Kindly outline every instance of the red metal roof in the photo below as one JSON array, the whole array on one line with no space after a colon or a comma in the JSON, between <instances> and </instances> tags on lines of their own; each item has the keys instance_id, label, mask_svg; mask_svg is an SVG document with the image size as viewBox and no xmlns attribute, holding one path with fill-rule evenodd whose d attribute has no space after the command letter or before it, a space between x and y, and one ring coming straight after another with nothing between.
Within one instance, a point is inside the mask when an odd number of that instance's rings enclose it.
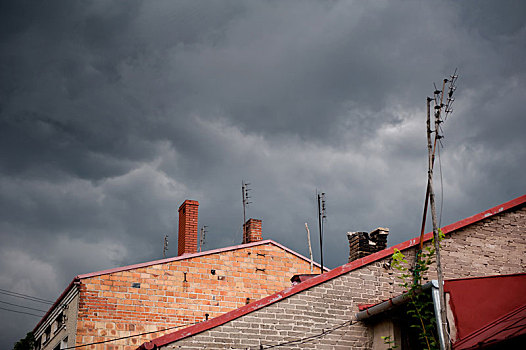
<instances>
[{"instance_id":1,"label":"red metal roof","mask_svg":"<svg viewBox=\"0 0 526 350\"><path fill-rule=\"evenodd\" d=\"M444 281L444 291L449 294L450 299L449 303L455 319L455 324L457 337L452 341L461 341L473 333L498 319L509 312L518 308L526 304L526 273L518 274L468 278Z\"/></svg>"},{"instance_id":2,"label":"red metal roof","mask_svg":"<svg viewBox=\"0 0 526 350\"><path fill-rule=\"evenodd\" d=\"M154 344L159 347L207 330L218 326L233 320L244 315L260 309L288 297L347 273L351 271L384 258L393 254L395 249L402 251L415 246L419 244L421 238L417 237L394 246L343 265L321 275L312 278L279 292L217 317L172 333L163 336L141 345L138 349L146 349L146 343L149 347ZM450 234L455 231L497 214L525 204L526 202L526 194L497 206L467 218L441 228L444 234ZM432 239L434 233L430 232L424 235L424 242Z\"/></svg>"},{"instance_id":3,"label":"red metal roof","mask_svg":"<svg viewBox=\"0 0 526 350\"><path fill-rule=\"evenodd\" d=\"M477 349L486 346L493 345L521 336L526 335L526 303L499 318L475 331L453 345L453 350L458 350Z\"/></svg>"}]
</instances>

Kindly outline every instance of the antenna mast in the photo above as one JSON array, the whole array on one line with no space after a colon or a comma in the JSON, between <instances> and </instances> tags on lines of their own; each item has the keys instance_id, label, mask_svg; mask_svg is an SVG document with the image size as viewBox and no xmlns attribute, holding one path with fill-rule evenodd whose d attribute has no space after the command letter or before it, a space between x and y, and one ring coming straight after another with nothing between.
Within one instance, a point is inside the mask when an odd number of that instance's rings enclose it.
<instances>
[{"instance_id":1,"label":"antenna mast","mask_svg":"<svg viewBox=\"0 0 526 350\"><path fill-rule=\"evenodd\" d=\"M202 250L202 247L205 243L205 238L207 231L208 226L204 225L205 226L202 226L200 231L199 248L199 252L203 251Z\"/></svg>"},{"instance_id":2,"label":"antenna mast","mask_svg":"<svg viewBox=\"0 0 526 350\"><path fill-rule=\"evenodd\" d=\"M166 253L168 250L168 235L165 235L164 239L163 250L163 258L166 258Z\"/></svg>"},{"instance_id":3,"label":"antenna mast","mask_svg":"<svg viewBox=\"0 0 526 350\"><path fill-rule=\"evenodd\" d=\"M243 230L243 240L242 244L247 242L246 227L246 209L251 202L248 200L252 197L249 196L249 191L252 191L251 190L248 186L251 184L242 180L242 194L243 214L243 226L242 224Z\"/></svg>"},{"instance_id":4,"label":"antenna mast","mask_svg":"<svg viewBox=\"0 0 526 350\"><path fill-rule=\"evenodd\" d=\"M423 238L428 207L428 201L431 207L431 210L436 259L437 273L439 288L439 293L441 300L440 311L442 323L440 326L442 329L441 335L448 335L443 284L443 276L440 255L440 243L439 230L436 213L435 199L433 187L433 172L436 149L440 146L440 139L444 137L440 133L441 129L441 125L453 111L452 105L454 101L453 94L456 89L455 84L458 78L457 70L456 70L450 77L443 80L443 85L441 90L435 89L433 98L427 97L427 122L428 164L428 177L421 230L419 249L416 254L415 265L419 265L421 254L423 247ZM431 101L434 105L434 130L431 130ZM440 340L446 350L450 349L450 341L442 338ZM421 276L415 274L414 279L420 282ZM432 144L432 133L435 133L434 141ZM444 113L444 119L441 118Z\"/></svg>"},{"instance_id":5,"label":"antenna mast","mask_svg":"<svg viewBox=\"0 0 526 350\"><path fill-rule=\"evenodd\" d=\"M324 270L323 257L323 227L324 219L326 219L325 192L318 193L320 192L316 191L318 210L318 222L319 226L320 246L320 253L321 267L321 271L320 273L322 274Z\"/></svg>"}]
</instances>

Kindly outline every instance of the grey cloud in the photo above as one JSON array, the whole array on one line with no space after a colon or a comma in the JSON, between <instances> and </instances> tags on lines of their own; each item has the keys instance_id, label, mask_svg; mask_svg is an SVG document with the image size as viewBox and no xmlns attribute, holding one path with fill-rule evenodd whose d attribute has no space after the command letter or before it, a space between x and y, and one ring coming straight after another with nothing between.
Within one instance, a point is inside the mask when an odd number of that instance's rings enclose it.
<instances>
[{"instance_id":1,"label":"grey cloud","mask_svg":"<svg viewBox=\"0 0 526 350\"><path fill-rule=\"evenodd\" d=\"M172 1L111 3L105 2L38 3L20 1L0 4L0 237L4 243L0 251L0 287L53 299L75 274L159 258L165 233L170 235L170 253L175 255L177 208L186 197L200 201L200 224L209 225L207 249L240 243L242 221L240 193L241 179L252 182L254 200L248 216L262 218L264 235L307 255L304 221L310 225L317 260L315 188L327 192L328 219L326 228L325 263L334 268L347 260L346 231L371 230L378 226L391 227L390 245L412 237L419 228L426 177L425 98L441 80L458 66L461 75L454 114L444 125L445 140L441 158L445 198L442 222L449 223L523 194L525 153L523 106L525 66L523 4L516 2L442 2L438 7L411 1L365 3L361 1L233 2ZM13 313L13 323L1 325L0 345L7 348L37 322Z\"/></svg>"}]
</instances>

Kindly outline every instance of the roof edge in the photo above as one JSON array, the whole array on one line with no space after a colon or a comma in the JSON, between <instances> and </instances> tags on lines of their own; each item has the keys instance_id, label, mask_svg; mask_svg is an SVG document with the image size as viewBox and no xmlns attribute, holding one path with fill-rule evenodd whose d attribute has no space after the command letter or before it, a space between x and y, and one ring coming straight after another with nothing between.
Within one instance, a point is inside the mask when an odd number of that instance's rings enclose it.
<instances>
[{"instance_id":1,"label":"roof edge","mask_svg":"<svg viewBox=\"0 0 526 350\"><path fill-rule=\"evenodd\" d=\"M43 323L56 307L68 293L72 288L74 286L75 282L79 281L79 277L77 275L69 284L62 293L56 300L41 319L40 320L34 328L32 333L35 333L42 323Z\"/></svg>"},{"instance_id":2,"label":"roof edge","mask_svg":"<svg viewBox=\"0 0 526 350\"><path fill-rule=\"evenodd\" d=\"M310 263L311 260L300 254L270 239L255 242L220 248L196 253L186 254L174 257L156 260L135 264L103 270L79 275L77 277L80 279L84 279L103 275L146 267L159 264L163 264L172 262L209 255L240 249L242 249L265 244L272 244L304 260ZM322 267L318 263L313 261L314 265L318 267ZM329 271L325 267L324 270Z\"/></svg>"},{"instance_id":3,"label":"roof edge","mask_svg":"<svg viewBox=\"0 0 526 350\"><path fill-rule=\"evenodd\" d=\"M281 300L356 269L377 261L393 254L395 249L402 251L418 245L421 239L417 237L391 247L345 264L320 275L290 287L284 290L237 309L236 309L212 319L154 339L152 341L143 343L138 349L146 349L145 344L154 344L159 347L185 338L202 332L228 322ZM526 203L526 194L512 200L446 226L441 229L446 235L463 228L487 218L501 213ZM424 242L432 239L434 233L430 232L424 235Z\"/></svg>"},{"instance_id":4,"label":"roof edge","mask_svg":"<svg viewBox=\"0 0 526 350\"><path fill-rule=\"evenodd\" d=\"M489 330L502 321L526 309L526 303L512 310L489 322L483 326L467 335L462 339L458 340L453 344L454 348L458 348L463 345L465 345L474 339L481 334Z\"/></svg>"}]
</instances>

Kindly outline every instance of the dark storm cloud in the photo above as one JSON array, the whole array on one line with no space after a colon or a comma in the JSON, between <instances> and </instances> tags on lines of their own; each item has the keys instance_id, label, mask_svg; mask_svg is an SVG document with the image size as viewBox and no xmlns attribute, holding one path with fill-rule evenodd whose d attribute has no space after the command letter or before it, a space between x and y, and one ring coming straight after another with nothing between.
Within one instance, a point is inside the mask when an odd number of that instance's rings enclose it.
<instances>
[{"instance_id":1,"label":"dark storm cloud","mask_svg":"<svg viewBox=\"0 0 526 350\"><path fill-rule=\"evenodd\" d=\"M0 4L0 239L0 287L46 298L55 298L75 274L161 257L163 235L170 234L170 254L175 254L178 205L187 198L200 200L200 224L209 225L207 249L240 243L241 232L240 180L250 180L254 198L248 216L262 218L264 235L306 255L304 222L316 233L314 189L327 192L326 263L333 268L347 260L346 231L370 230L383 225L391 228L390 244L413 237L419 226L426 177L425 98L441 80L458 66L461 74L453 116L444 124L445 140L441 158L445 196L443 222L448 224L524 193L525 128L523 100L526 90L524 5L518 2L462 1L433 5L410 1L365 3L361 1L233 2L168 1L146 2L16 2ZM3 326L0 345L7 348L37 322L14 314L15 321ZM313 237L316 258L318 241Z\"/></svg>"}]
</instances>

